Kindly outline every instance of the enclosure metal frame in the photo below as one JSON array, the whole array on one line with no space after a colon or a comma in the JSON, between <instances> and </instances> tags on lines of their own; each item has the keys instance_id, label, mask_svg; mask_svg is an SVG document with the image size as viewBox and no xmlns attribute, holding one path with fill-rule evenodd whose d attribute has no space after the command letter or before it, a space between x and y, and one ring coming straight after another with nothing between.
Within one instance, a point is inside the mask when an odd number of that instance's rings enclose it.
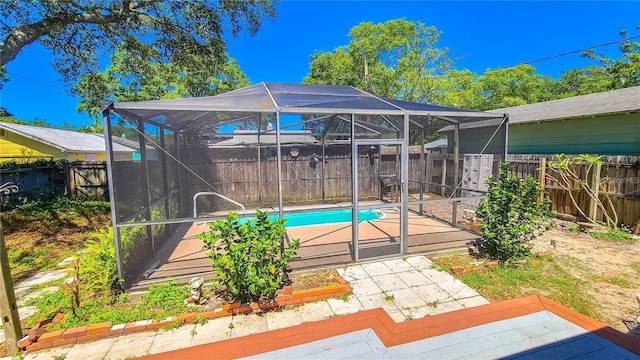
<instances>
[{"instance_id":1,"label":"enclosure metal frame","mask_svg":"<svg viewBox=\"0 0 640 360\"><path fill-rule=\"evenodd\" d=\"M281 219L284 213L282 173L282 133L281 115L287 114L304 115L324 115L351 114L351 129L350 140L352 148L352 156L357 155L357 143L367 140L356 139L356 115L402 116L403 124L402 139L396 140L375 139L371 142L384 143L397 143L402 145L403 150L400 158L402 183L400 196L401 212L401 228L402 254L408 254L408 184L409 178L408 173L410 125L418 126L421 132L421 152L420 187L423 191L424 163L424 127L410 118L414 116L423 116L429 119L438 119L454 125L455 129L454 161L456 164L454 177L458 182L459 178L457 162L459 157L458 149L459 145L458 134L461 122L471 120L502 119L506 129L508 125L508 116L503 114L463 111L435 111L407 110L374 95L369 95L397 109L395 110L381 110L362 108L280 107L269 92L269 94L274 106L270 108L242 107L220 107L197 104L182 105L165 101L157 101L122 103L112 103L104 108L103 114L107 159L107 171L110 190L110 195L119 277L123 277L123 267L120 255L120 240L119 229L128 226L150 226L156 224L173 224L207 220L207 218L184 218L152 221L148 215L146 221L119 222L115 202L113 168L114 163L111 114L115 112L128 118L136 120L140 129L144 130L144 123L156 126L160 129L161 141L164 149L164 136L167 129L173 131L175 139L178 139L181 129L155 121L152 116L145 118L135 113L141 110L176 112L186 113L193 112L231 112L250 113L249 117L265 114L275 114L275 126L278 179L278 214ZM354 242L357 238L357 217L358 201L354 198L351 205L354 248L358 248ZM420 200L411 202L419 205L421 211L423 205L432 201L422 199L422 190ZM147 144L142 136L140 140L141 153L144 154ZM352 197L357 195L357 181L353 181ZM323 159L325 148L325 133L322 137ZM457 201L453 199L454 223ZM176 140L177 153L180 157L180 144ZM165 186L165 199L171 196ZM269 132L258 129L258 136ZM357 169L352 169L352 176L357 176ZM181 171L178 171L178 182L182 183L180 176ZM505 142L508 132L505 128ZM146 155L140 160L146 162ZM324 162L322 170L324 179ZM147 195L147 206L150 200Z\"/></svg>"}]
</instances>

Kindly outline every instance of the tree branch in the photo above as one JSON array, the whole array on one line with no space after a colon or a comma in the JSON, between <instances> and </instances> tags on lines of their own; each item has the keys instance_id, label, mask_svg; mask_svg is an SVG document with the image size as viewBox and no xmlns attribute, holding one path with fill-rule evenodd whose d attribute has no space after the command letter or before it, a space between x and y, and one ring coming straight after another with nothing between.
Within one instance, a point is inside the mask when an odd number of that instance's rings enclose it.
<instances>
[{"instance_id":1,"label":"tree branch","mask_svg":"<svg viewBox=\"0 0 640 360\"><path fill-rule=\"evenodd\" d=\"M71 24L79 23L90 24L104 24L120 22L126 19L126 15L106 15L85 13L85 14L62 15L53 17L49 17L35 23L19 26L9 33L0 45L0 67L15 59L17 55L23 48L55 30L61 29Z\"/></svg>"}]
</instances>

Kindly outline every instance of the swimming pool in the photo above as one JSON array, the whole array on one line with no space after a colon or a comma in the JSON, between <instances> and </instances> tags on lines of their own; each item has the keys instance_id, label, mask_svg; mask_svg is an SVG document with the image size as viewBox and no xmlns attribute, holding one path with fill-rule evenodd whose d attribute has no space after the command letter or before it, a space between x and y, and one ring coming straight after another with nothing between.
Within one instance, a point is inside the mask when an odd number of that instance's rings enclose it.
<instances>
[{"instance_id":1,"label":"swimming pool","mask_svg":"<svg viewBox=\"0 0 640 360\"><path fill-rule=\"evenodd\" d=\"M352 222L352 209L342 209L340 210L323 210L307 213L301 213L285 214L283 219L287 220L286 227L290 227L316 225L338 223ZM382 211L375 209L370 210L360 210L358 218L359 222L380 219L383 215ZM255 218L242 218L237 220L241 223L244 223ZM268 220L278 220L278 214L268 216Z\"/></svg>"}]
</instances>

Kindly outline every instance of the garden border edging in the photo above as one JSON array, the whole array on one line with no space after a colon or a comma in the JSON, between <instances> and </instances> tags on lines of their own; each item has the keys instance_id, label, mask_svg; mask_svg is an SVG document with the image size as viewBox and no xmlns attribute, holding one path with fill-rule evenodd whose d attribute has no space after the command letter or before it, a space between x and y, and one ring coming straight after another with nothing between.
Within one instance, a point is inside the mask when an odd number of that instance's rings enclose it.
<instances>
[{"instance_id":1,"label":"garden border edging","mask_svg":"<svg viewBox=\"0 0 640 360\"><path fill-rule=\"evenodd\" d=\"M338 295L352 293L352 289L346 280L337 274L334 279L337 283L332 285L293 291L291 286L284 287L281 294L277 295L273 301L268 302L243 304L236 302L223 305L222 307L212 311L186 313L159 321L151 320L143 320L113 325L111 321L77 327L46 332L46 328L52 324L62 320L59 313L54 319L39 321L28 331L27 335L18 341L18 345L22 350L35 351L53 347L89 341L137 332L155 330L178 323L183 324L194 323L203 318L212 319L273 309L289 305L295 305L329 299Z\"/></svg>"}]
</instances>

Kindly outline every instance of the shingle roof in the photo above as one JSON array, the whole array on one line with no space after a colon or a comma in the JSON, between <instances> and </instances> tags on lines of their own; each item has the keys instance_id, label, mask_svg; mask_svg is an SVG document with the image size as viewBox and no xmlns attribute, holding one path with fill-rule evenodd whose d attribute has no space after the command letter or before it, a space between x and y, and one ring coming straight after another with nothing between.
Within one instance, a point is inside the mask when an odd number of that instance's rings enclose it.
<instances>
[{"instance_id":1,"label":"shingle roof","mask_svg":"<svg viewBox=\"0 0 640 360\"><path fill-rule=\"evenodd\" d=\"M509 116L509 124L566 119L580 117L602 115L614 113L633 112L640 110L640 86L628 88L561 99L506 108L492 110L489 112L502 113L507 113Z\"/></svg>"},{"instance_id":2,"label":"shingle roof","mask_svg":"<svg viewBox=\"0 0 640 360\"><path fill-rule=\"evenodd\" d=\"M489 112L509 115L509 124L536 122L558 120L630 112L640 112L640 86L578 96L567 98L512 107L490 110ZM499 126L502 120L496 119L464 123L460 125L460 129L466 129ZM450 131L454 129L453 125L448 125L438 131Z\"/></svg>"},{"instance_id":3,"label":"shingle roof","mask_svg":"<svg viewBox=\"0 0 640 360\"><path fill-rule=\"evenodd\" d=\"M86 133L57 129L17 124L0 122L0 128L40 142L58 149L64 152L74 153L81 152L105 152L105 142L104 137L98 134ZM119 144L113 143L113 152L134 152L135 149Z\"/></svg>"}]
</instances>

